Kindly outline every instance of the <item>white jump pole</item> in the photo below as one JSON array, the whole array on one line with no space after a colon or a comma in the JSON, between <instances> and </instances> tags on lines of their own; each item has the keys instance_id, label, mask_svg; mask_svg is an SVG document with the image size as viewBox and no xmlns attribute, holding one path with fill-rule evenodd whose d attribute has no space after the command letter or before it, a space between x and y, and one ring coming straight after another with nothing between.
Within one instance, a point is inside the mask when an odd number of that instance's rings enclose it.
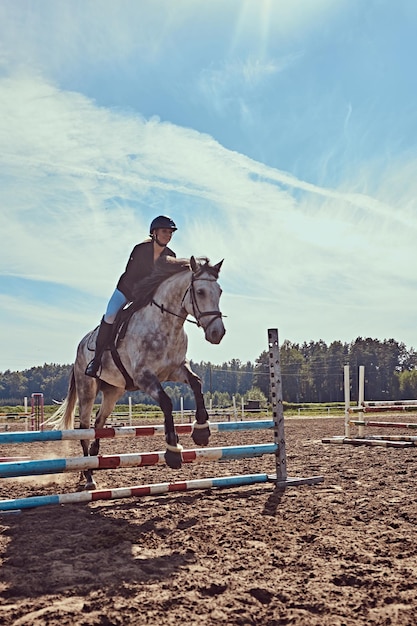
<instances>
[{"instance_id":1,"label":"white jump pole","mask_svg":"<svg viewBox=\"0 0 417 626\"><path fill-rule=\"evenodd\" d=\"M349 422L350 410L350 370L349 365L344 365L344 389L345 411L345 437L350 439L350 426Z\"/></svg>"},{"instance_id":2,"label":"white jump pole","mask_svg":"<svg viewBox=\"0 0 417 626\"><path fill-rule=\"evenodd\" d=\"M359 374L358 397L358 407L363 407L364 399L365 374L365 368L362 364L359 368ZM358 437L364 437L365 433L364 426L359 426L358 431ZM364 420L364 415L361 410L358 415L358 420Z\"/></svg>"},{"instance_id":3,"label":"white jump pole","mask_svg":"<svg viewBox=\"0 0 417 626\"><path fill-rule=\"evenodd\" d=\"M233 396L233 409L234 419L237 420L237 411L236 398L237 397Z\"/></svg>"},{"instance_id":4,"label":"white jump pole","mask_svg":"<svg viewBox=\"0 0 417 626\"><path fill-rule=\"evenodd\" d=\"M128 401L129 399L129 425L132 426L132 397L129 396Z\"/></svg>"}]
</instances>

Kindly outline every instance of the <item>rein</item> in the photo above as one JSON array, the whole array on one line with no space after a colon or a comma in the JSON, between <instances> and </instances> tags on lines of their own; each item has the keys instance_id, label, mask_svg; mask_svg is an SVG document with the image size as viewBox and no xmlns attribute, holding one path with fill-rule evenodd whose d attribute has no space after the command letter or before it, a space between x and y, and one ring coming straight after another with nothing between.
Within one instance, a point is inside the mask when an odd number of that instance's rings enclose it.
<instances>
[{"instance_id":1,"label":"rein","mask_svg":"<svg viewBox=\"0 0 417 626\"><path fill-rule=\"evenodd\" d=\"M191 301L193 309L193 315L195 320L188 319L188 315L185 317L178 314L166 308L163 304L159 304L152 298L151 304L156 306L163 313L167 313L185 321L195 324L198 327L202 327L206 330L216 319L224 317L220 311L211 311L203 312L199 309L196 297L194 286L195 280L204 280L214 282L209 278L195 278L193 273L190 284L185 292L181 301L181 306L183 306L184 300L188 292L190 292ZM213 316L213 318L206 327L203 327L200 320L206 316Z\"/></svg>"},{"instance_id":2,"label":"rein","mask_svg":"<svg viewBox=\"0 0 417 626\"><path fill-rule=\"evenodd\" d=\"M155 305L158 309L160 309L161 313L167 313L188 322L195 324L199 326L198 322L194 320L188 319L188 317L184 317L180 315L179 315L172 311L168 309L162 304L161 305L157 303L153 298L151 301L151 305Z\"/></svg>"}]
</instances>

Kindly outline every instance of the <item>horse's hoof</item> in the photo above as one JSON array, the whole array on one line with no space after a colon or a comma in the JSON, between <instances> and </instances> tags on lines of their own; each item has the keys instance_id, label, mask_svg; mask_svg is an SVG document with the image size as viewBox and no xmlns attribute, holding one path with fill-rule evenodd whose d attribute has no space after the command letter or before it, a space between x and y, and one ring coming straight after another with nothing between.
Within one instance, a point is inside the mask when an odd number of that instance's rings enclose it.
<instances>
[{"instance_id":1,"label":"horse's hoof","mask_svg":"<svg viewBox=\"0 0 417 626\"><path fill-rule=\"evenodd\" d=\"M93 482L79 483L76 490L77 492L88 491L93 491L97 489L97 484L95 481L91 481Z\"/></svg>"},{"instance_id":2,"label":"horse's hoof","mask_svg":"<svg viewBox=\"0 0 417 626\"><path fill-rule=\"evenodd\" d=\"M198 429L195 424L192 433L192 438L195 444L201 447L207 446L209 442L210 434L210 429L208 423L202 427L198 424Z\"/></svg>"},{"instance_id":3,"label":"horse's hoof","mask_svg":"<svg viewBox=\"0 0 417 626\"><path fill-rule=\"evenodd\" d=\"M170 450L166 450L164 457L166 464L172 469L180 469L182 465L181 448L178 452L176 451Z\"/></svg>"}]
</instances>

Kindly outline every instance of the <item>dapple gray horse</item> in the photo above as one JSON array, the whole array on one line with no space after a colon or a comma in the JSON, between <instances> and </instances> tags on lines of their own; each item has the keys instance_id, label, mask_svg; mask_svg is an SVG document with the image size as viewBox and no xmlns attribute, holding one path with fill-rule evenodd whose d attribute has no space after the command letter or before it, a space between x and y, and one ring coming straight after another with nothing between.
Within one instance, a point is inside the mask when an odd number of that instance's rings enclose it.
<instances>
[{"instance_id":1,"label":"dapple gray horse","mask_svg":"<svg viewBox=\"0 0 417 626\"><path fill-rule=\"evenodd\" d=\"M131 306L133 311L116 338L117 351L127 378L116 365L111 350L106 350L103 356L100 379L94 379L85 375L85 370L95 344L97 329L87 334L80 342L70 378L67 397L49 421L59 430L73 429L76 402L78 397L80 429L90 428L93 407L98 391L102 393L101 404L95 419L95 428L102 428L118 400L127 390L141 390L155 400L163 410L166 445L165 460L169 468L180 469L182 460L178 436L175 431L171 401L160 382L179 382L189 384L195 396L196 410L192 438L198 446L207 446L210 432L200 379L191 369L186 357L187 337L183 327L188 315L193 317L197 325L203 328L206 340L213 344L219 344L225 333L219 302L222 291L217 281L222 261L213 266L207 258L175 259L167 257L157 262L153 274L137 284L138 300L122 311L122 317L126 317ZM79 489L95 490L96 486L90 469L81 473ZM87 440L81 441L84 456L98 455L100 440L95 438L90 447Z\"/></svg>"}]
</instances>

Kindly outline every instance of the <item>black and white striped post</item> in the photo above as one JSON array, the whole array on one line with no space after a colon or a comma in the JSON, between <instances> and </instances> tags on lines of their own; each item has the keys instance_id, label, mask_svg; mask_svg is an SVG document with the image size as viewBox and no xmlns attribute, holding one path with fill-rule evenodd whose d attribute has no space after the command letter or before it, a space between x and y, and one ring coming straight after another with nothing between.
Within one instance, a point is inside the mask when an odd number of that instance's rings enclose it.
<instances>
[{"instance_id":1,"label":"black and white striped post","mask_svg":"<svg viewBox=\"0 0 417 626\"><path fill-rule=\"evenodd\" d=\"M304 478L289 478L287 474L286 451L286 447L283 406L283 393L278 331L277 329L268 329L269 361L270 385L272 408L274 427L274 442L277 446L276 453L276 475L269 476L270 480L274 481L277 487L284 489L288 486L302 485L305 484L311 485L320 483L324 480L323 476L315 476Z\"/></svg>"},{"instance_id":2,"label":"black and white striped post","mask_svg":"<svg viewBox=\"0 0 417 626\"><path fill-rule=\"evenodd\" d=\"M274 427L274 441L277 446L276 457L276 473L277 481L285 481L287 478L286 455L285 432L284 426L283 403L282 381L280 357L277 329L269 329L268 332L270 389Z\"/></svg>"}]
</instances>

